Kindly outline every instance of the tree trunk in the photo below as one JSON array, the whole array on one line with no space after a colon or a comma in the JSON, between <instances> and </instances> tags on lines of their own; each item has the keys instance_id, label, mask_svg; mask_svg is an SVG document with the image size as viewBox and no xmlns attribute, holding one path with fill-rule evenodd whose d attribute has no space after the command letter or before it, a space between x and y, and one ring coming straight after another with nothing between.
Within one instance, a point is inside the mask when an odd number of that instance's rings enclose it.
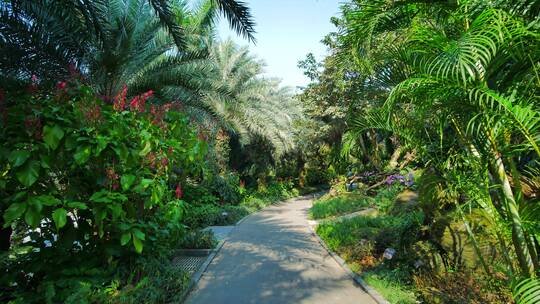
<instances>
[{"instance_id":1,"label":"tree trunk","mask_svg":"<svg viewBox=\"0 0 540 304\"><path fill-rule=\"evenodd\" d=\"M519 213L519 209L505 169L502 157L498 152L494 152L495 162L492 167L493 173L492 171L493 176L496 176L500 184L502 193L506 202L507 211L512 223L512 239L520 267L524 275L529 276L534 273L534 264L527 245L527 241Z\"/></svg>"}]
</instances>

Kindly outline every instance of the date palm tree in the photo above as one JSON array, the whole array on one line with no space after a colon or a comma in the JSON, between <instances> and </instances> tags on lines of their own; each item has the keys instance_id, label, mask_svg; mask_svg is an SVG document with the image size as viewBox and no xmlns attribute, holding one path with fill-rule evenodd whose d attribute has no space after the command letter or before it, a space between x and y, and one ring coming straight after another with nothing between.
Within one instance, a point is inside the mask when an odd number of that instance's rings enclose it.
<instances>
[{"instance_id":1,"label":"date palm tree","mask_svg":"<svg viewBox=\"0 0 540 304\"><path fill-rule=\"evenodd\" d=\"M34 73L45 79L56 79L67 74L67 67L70 63L79 66L84 66L84 58L98 50L110 46L111 15L123 7L134 7L150 11L149 15L157 17L152 26L154 31L156 27L172 38L178 50L183 50L189 45L189 27L183 22L189 12L185 9L186 3L181 0L114 1L94 0L87 1L23 0L1 0L0 5L0 45L1 49L0 62L2 77L13 79L29 78ZM208 12L207 17L203 22L208 23L215 21L218 12L223 14L238 33L254 41L254 24L249 9L243 2L234 0L206 0L199 5Z\"/></svg>"},{"instance_id":2,"label":"date palm tree","mask_svg":"<svg viewBox=\"0 0 540 304\"><path fill-rule=\"evenodd\" d=\"M238 135L244 144L257 137L267 140L275 149L275 155L281 155L293 148L292 133L292 120L300 115L300 108L293 98L290 88L279 86L280 80L262 77L264 63L250 54L247 48L240 48L230 40L213 45L211 49L211 57L215 67L215 71L211 77L212 87L218 89L206 91L204 95L204 100L209 109L217 119L216 127L222 128L231 134Z\"/></svg>"}]
</instances>

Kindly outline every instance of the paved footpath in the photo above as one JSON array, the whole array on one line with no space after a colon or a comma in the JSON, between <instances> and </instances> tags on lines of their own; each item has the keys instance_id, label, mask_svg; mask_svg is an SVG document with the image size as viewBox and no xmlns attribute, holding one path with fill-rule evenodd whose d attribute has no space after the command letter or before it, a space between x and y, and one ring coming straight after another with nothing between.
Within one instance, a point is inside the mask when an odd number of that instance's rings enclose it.
<instances>
[{"instance_id":1,"label":"paved footpath","mask_svg":"<svg viewBox=\"0 0 540 304\"><path fill-rule=\"evenodd\" d=\"M307 212L311 205L311 197L303 197L269 207L260 212L250 216L233 230L225 244L216 256L187 300L188 304L198 304L289 303L333 303L346 304L350 303L371 304L377 303L358 286L326 251L311 234L307 224Z\"/></svg>"}]
</instances>

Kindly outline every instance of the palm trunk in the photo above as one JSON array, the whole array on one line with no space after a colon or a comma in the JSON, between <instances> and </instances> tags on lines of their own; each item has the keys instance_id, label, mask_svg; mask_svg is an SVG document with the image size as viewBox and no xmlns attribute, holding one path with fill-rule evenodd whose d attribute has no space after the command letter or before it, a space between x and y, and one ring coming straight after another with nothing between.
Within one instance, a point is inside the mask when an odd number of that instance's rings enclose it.
<instances>
[{"instance_id":1,"label":"palm trunk","mask_svg":"<svg viewBox=\"0 0 540 304\"><path fill-rule=\"evenodd\" d=\"M504 163L500 153L494 151L494 163L492 166L493 174L498 180L500 184L503 196L506 201L508 214L512 223L512 240L516 253L521 271L522 271L523 275L529 276L534 273L534 264L529 250L527 245L527 241L519 213L519 209L511 186L506 172Z\"/></svg>"}]
</instances>

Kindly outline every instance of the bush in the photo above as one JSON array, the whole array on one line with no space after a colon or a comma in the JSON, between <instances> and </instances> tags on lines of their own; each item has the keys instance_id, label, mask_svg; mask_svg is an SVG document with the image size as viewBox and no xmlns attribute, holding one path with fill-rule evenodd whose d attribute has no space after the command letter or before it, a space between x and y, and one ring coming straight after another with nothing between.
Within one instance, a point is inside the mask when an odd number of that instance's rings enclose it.
<instances>
[{"instance_id":1,"label":"bush","mask_svg":"<svg viewBox=\"0 0 540 304\"><path fill-rule=\"evenodd\" d=\"M184 195L183 199L190 204L200 205L207 204L216 204L219 202L219 198L212 194L210 190L205 187L201 185L191 185L188 182L184 188Z\"/></svg>"},{"instance_id":2,"label":"bush","mask_svg":"<svg viewBox=\"0 0 540 304\"><path fill-rule=\"evenodd\" d=\"M206 178L204 182L203 181L203 186L211 191L214 196L218 197L219 201L223 204L230 204L234 205L238 204L241 200L241 196L240 181L238 174L229 172L222 175L215 175L213 174Z\"/></svg>"},{"instance_id":3,"label":"bush","mask_svg":"<svg viewBox=\"0 0 540 304\"><path fill-rule=\"evenodd\" d=\"M13 287L11 300L20 299L25 303L67 301L78 285L85 290L92 290L107 283L117 266L138 260L144 248L153 248L146 256L159 256L178 241L183 232L182 218L185 202L181 200L182 190L177 168L182 168L182 175L196 174L201 170L206 144L198 140L196 131L191 129L185 116L171 109L172 105L153 106L150 112L146 112L144 102L152 92L133 98L130 111L125 108L125 92L118 94L114 105L109 105L96 98L89 87L72 84L52 92L10 94L7 110L9 123L0 129L0 159L3 173L0 177L0 195L4 198L2 207L5 226L13 228L19 240L27 238L28 242L12 242L12 254L5 264L3 283ZM120 289L126 283L120 280Z\"/></svg>"},{"instance_id":4,"label":"bush","mask_svg":"<svg viewBox=\"0 0 540 304\"><path fill-rule=\"evenodd\" d=\"M215 247L218 243L214 236L213 232L210 230L194 230L196 231L191 231L186 234L180 243L180 248L189 249L211 249Z\"/></svg>"}]
</instances>

